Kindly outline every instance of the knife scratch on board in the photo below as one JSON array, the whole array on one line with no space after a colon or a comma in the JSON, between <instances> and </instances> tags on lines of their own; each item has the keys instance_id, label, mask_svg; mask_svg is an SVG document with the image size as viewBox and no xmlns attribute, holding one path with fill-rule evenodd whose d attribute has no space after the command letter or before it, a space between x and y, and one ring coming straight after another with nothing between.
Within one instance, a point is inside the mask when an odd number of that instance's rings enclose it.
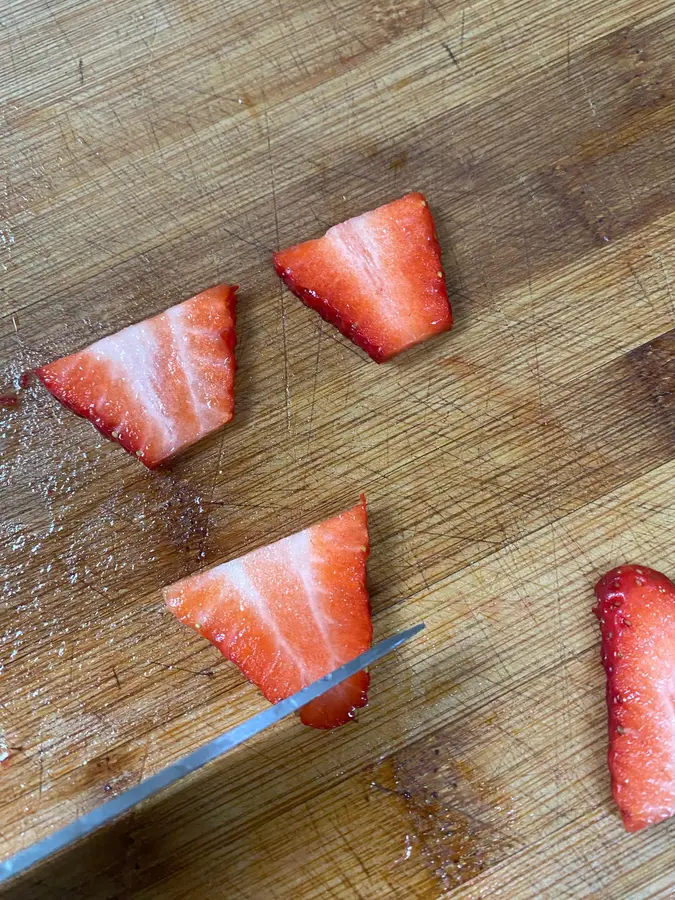
<instances>
[{"instance_id":1,"label":"knife scratch on board","mask_svg":"<svg viewBox=\"0 0 675 900\"><path fill-rule=\"evenodd\" d=\"M441 42L441 45L444 49L455 66L459 69L461 68L460 64L458 60L447 42Z\"/></svg>"}]
</instances>

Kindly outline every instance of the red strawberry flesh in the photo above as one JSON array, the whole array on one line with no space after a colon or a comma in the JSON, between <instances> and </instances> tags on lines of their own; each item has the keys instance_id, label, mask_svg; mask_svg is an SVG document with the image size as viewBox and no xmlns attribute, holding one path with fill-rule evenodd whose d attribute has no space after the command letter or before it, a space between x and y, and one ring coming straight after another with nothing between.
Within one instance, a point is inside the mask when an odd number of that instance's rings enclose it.
<instances>
[{"instance_id":1,"label":"red strawberry flesh","mask_svg":"<svg viewBox=\"0 0 675 900\"><path fill-rule=\"evenodd\" d=\"M627 831L637 831L675 814L675 586L665 575L644 566L624 565L609 572L598 581L594 591L599 601L594 610L601 623L603 664L607 674L607 702L609 718L609 748L608 759L613 793Z\"/></svg>"},{"instance_id":2,"label":"red strawberry flesh","mask_svg":"<svg viewBox=\"0 0 675 900\"><path fill-rule=\"evenodd\" d=\"M253 682L271 702L278 702L365 651L371 645L372 629L366 581L366 562L369 552L365 497L360 504L337 516L277 542L179 582L163 590L166 603L177 618L207 638ZM318 728L334 728L354 718L355 710L367 703L368 674L361 671L303 708L300 713L303 723Z\"/></svg>"},{"instance_id":3,"label":"red strawberry flesh","mask_svg":"<svg viewBox=\"0 0 675 900\"><path fill-rule=\"evenodd\" d=\"M407 348L451 327L452 318L434 223L427 201L421 193L411 193L400 199L330 228L322 238L305 242L274 254L275 269L293 293L379 362L386 361Z\"/></svg>"},{"instance_id":4,"label":"red strawberry flesh","mask_svg":"<svg viewBox=\"0 0 675 900\"><path fill-rule=\"evenodd\" d=\"M135 455L149 468L154 468L186 447L230 421L234 410L235 287L220 284L157 315L100 340L90 347L37 369L36 374L51 393L64 405L91 422L97 429Z\"/></svg>"}]
</instances>

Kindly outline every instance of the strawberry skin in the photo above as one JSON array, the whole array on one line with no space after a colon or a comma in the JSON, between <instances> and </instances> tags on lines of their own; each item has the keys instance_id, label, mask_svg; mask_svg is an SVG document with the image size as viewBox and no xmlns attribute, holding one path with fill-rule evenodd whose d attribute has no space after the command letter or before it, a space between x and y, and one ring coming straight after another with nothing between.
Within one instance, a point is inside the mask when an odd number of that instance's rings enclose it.
<instances>
[{"instance_id":1,"label":"strawberry skin","mask_svg":"<svg viewBox=\"0 0 675 900\"><path fill-rule=\"evenodd\" d=\"M234 413L235 333L236 286L218 285L157 315L102 339L85 349L37 369L36 374L45 386L62 404L89 421L101 432L153 469L180 451L230 421Z\"/></svg>"},{"instance_id":2,"label":"strawberry skin","mask_svg":"<svg viewBox=\"0 0 675 900\"><path fill-rule=\"evenodd\" d=\"M176 617L210 640L273 703L282 700L370 648L373 636L366 580L366 562L369 552L366 505L364 496L357 506L310 528L211 569L188 577L163 590L166 604ZM354 718L356 708L366 705L369 674L360 672L305 706L299 714L306 725L325 729L340 726Z\"/></svg>"},{"instance_id":3,"label":"strawberry skin","mask_svg":"<svg viewBox=\"0 0 675 900\"><path fill-rule=\"evenodd\" d=\"M601 623L602 659L607 677L607 702L609 718L609 748L608 759L614 799L619 807L626 830L634 832L675 814L675 586L665 575L643 566L623 565L609 572L600 579L595 587L598 603L594 610Z\"/></svg>"},{"instance_id":4,"label":"strawberry skin","mask_svg":"<svg viewBox=\"0 0 675 900\"><path fill-rule=\"evenodd\" d=\"M273 258L276 271L292 292L371 356L376 362L382 362L435 334L449 330L453 324L434 221L426 199L421 193L410 193L402 198L330 228L324 236L275 253Z\"/></svg>"}]
</instances>

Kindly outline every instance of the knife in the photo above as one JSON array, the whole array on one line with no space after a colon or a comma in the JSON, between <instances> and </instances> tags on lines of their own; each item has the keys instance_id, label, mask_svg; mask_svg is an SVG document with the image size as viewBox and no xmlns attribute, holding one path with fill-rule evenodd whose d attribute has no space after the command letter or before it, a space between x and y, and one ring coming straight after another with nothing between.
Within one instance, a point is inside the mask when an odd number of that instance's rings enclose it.
<instances>
[{"instance_id":1,"label":"knife","mask_svg":"<svg viewBox=\"0 0 675 900\"><path fill-rule=\"evenodd\" d=\"M400 646L424 629L424 623L420 623L381 642L362 654L289 697L268 708L220 736L205 744L182 759L108 801L56 832L0 863L0 884L84 837L165 788L171 785L286 717Z\"/></svg>"}]
</instances>

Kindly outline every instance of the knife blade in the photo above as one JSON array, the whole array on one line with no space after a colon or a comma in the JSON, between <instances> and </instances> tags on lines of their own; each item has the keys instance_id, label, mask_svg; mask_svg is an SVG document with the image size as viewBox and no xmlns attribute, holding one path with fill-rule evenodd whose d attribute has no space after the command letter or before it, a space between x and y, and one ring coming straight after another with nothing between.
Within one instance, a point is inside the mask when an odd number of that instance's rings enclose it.
<instances>
[{"instance_id":1,"label":"knife blade","mask_svg":"<svg viewBox=\"0 0 675 900\"><path fill-rule=\"evenodd\" d=\"M425 628L423 622L382 641L364 653L296 693L259 713L248 720L209 742L135 786L108 801L66 826L0 863L0 884L77 841L116 818L133 807L171 785L281 720L402 645Z\"/></svg>"}]
</instances>

